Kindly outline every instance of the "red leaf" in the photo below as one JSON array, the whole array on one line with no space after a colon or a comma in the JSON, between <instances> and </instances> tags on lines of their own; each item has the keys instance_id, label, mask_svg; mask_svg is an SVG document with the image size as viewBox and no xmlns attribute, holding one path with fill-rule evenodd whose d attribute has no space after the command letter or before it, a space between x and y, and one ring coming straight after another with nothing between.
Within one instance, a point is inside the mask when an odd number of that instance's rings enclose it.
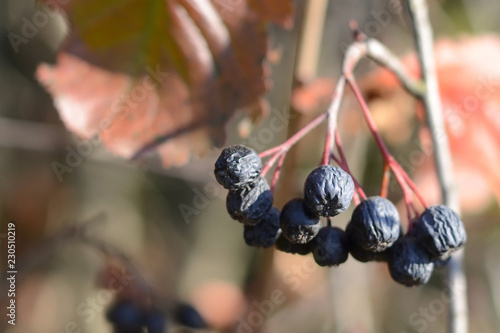
<instances>
[{"instance_id":1,"label":"red leaf","mask_svg":"<svg viewBox=\"0 0 500 333\"><path fill-rule=\"evenodd\" d=\"M98 136L111 151L126 158L138 157L155 150L160 156L165 166L178 165L187 162L191 154L201 155L214 145L221 145L225 137L224 126L229 117L239 110L246 110L254 119L265 113L264 95L268 86L268 71L264 70L267 47L265 20L249 8L246 0L231 1L221 0L157 0L149 1L135 0L122 2L114 0L73 0L65 7L72 29L54 65L41 64L35 76L47 87L66 126L82 138L87 139ZM280 0L267 5L275 9L269 19L285 22L291 15L290 0Z\"/></svg>"}]
</instances>

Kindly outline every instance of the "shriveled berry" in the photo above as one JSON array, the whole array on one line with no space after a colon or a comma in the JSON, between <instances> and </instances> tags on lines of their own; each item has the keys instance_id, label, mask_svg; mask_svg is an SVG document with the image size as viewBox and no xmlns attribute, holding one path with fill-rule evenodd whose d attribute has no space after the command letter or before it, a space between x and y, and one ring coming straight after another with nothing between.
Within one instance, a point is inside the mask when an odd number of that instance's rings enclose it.
<instances>
[{"instance_id":1,"label":"shriveled berry","mask_svg":"<svg viewBox=\"0 0 500 333\"><path fill-rule=\"evenodd\" d=\"M142 322L142 311L136 303L126 300L122 300L112 305L109 309L107 313L107 317L108 321L112 323L115 328L123 332L131 332L129 333L141 332Z\"/></svg>"},{"instance_id":2,"label":"shriveled berry","mask_svg":"<svg viewBox=\"0 0 500 333\"><path fill-rule=\"evenodd\" d=\"M375 252L366 250L358 244L356 240L352 237L352 233L350 229L351 229L352 225L353 224L349 223L346 228L345 232L348 239L349 251L352 257L361 262L368 262L372 261L383 262L387 261L390 248L385 250L381 252Z\"/></svg>"},{"instance_id":3,"label":"shriveled berry","mask_svg":"<svg viewBox=\"0 0 500 333\"><path fill-rule=\"evenodd\" d=\"M280 217L280 226L283 234L287 239L293 243L297 243L302 244L307 243L313 239L317 234L320 228L320 222L319 217L309 211L302 198L295 198L286 203L281 212Z\"/></svg>"},{"instance_id":4,"label":"shriveled berry","mask_svg":"<svg viewBox=\"0 0 500 333\"><path fill-rule=\"evenodd\" d=\"M277 239L276 242L276 248L280 251L293 254L306 255L312 252L312 242L303 244L296 244L291 242L281 233Z\"/></svg>"},{"instance_id":5,"label":"shriveled berry","mask_svg":"<svg viewBox=\"0 0 500 333\"><path fill-rule=\"evenodd\" d=\"M262 163L257 153L248 147L241 145L234 145L224 149L221 153L215 164L215 168L214 172L217 182L227 189L237 189L254 182L260 175L262 168Z\"/></svg>"},{"instance_id":6,"label":"shriveled berry","mask_svg":"<svg viewBox=\"0 0 500 333\"><path fill-rule=\"evenodd\" d=\"M166 319L165 315L161 312L157 310L153 310L147 312L144 317L144 325L147 329L147 333L165 333L166 325Z\"/></svg>"},{"instance_id":7,"label":"shriveled berry","mask_svg":"<svg viewBox=\"0 0 500 333\"><path fill-rule=\"evenodd\" d=\"M248 187L244 187L236 190L230 190L227 195L226 202L226 207L228 212L232 218L241 222L247 225L255 225L264 218L272 206L273 201L273 197L266 179L260 177L256 182Z\"/></svg>"},{"instance_id":8,"label":"shriveled berry","mask_svg":"<svg viewBox=\"0 0 500 333\"><path fill-rule=\"evenodd\" d=\"M312 250L314 258L317 264L321 266L337 266L346 261L349 253L347 236L344 231L339 228L327 226L320 229L317 235L312 242Z\"/></svg>"},{"instance_id":9,"label":"shriveled berry","mask_svg":"<svg viewBox=\"0 0 500 333\"><path fill-rule=\"evenodd\" d=\"M423 250L418 242L418 239L411 237L402 237L391 248L388 262L389 272L394 281L407 286L414 286L426 283L428 282L433 272L434 264L428 253Z\"/></svg>"},{"instance_id":10,"label":"shriveled berry","mask_svg":"<svg viewBox=\"0 0 500 333\"><path fill-rule=\"evenodd\" d=\"M349 230L349 238L354 240L361 247L366 250L373 252L382 252L391 246L399 237L401 233L401 228L399 220L399 215L396 208L392 202L384 198L378 196L374 196L362 201L353 212Z\"/></svg>"},{"instance_id":11,"label":"shriveled berry","mask_svg":"<svg viewBox=\"0 0 500 333\"><path fill-rule=\"evenodd\" d=\"M466 241L466 233L465 228L459 216L451 209L444 205L438 205L427 208L413 225L412 236L417 237L423 248L435 259L446 259L451 253L464 245Z\"/></svg>"},{"instance_id":12,"label":"shriveled berry","mask_svg":"<svg viewBox=\"0 0 500 333\"><path fill-rule=\"evenodd\" d=\"M254 226L244 226L244 239L247 245L251 246L267 248L272 246L275 244L277 236L280 226L279 220L280 212L277 208L273 207L268 213L259 223Z\"/></svg>"},{"instance_id":13,"label":"shriveled berry","mask_svg":"<svg viewBox=\"0 0 500 333\"><path fill-rule=\"evenodd\" d=\"M188 304L178 304L174 310L174 314L176 321L182 325L196 329L200 329L207 328L207 325L205 321L198 311L192 306Z\"/></svg>"},{"instance_id":14,"label":"shriveled berry","mask_svg":"<svg viewBox=\"0 0 500 333\"><path fill-rule=\"evenodd\" d=\"M313 170L308 176L305 182L304 189L304 195L305 201L309 209L315 214L326 217L337 215L346 210L350 204L354 193L354 184L350 175L337 166L326 165L322 165Z\"/></svg>"}]
</instances>

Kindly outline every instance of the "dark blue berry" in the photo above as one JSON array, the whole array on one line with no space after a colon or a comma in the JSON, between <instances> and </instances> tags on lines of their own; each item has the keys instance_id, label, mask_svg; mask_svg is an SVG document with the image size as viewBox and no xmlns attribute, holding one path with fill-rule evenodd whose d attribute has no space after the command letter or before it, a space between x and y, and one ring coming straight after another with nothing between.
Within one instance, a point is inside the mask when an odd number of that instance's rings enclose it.
<instances>
[{"instance_id":1,"label":"dark blue berry","mask_svg":"<svg viewBox=\"0 0 500 333\"><path fill-rule=\"evenodd\" d=\"M227 195L226 202L226 207L228 212L232 218L241 222L247 225L255 225L264 218L272 207L273 197L266 179L261 177L253 184L248 187L244 187L236 190L230 190Z\"/></svg>"},{"instance_id":2,"label":"dark blue berry","mask_svg":"<svg viewBox=\"0 0 500 333\"><path fill-rule=\"evenodd\" d=\"M325 217L338 215L349 207L354 193L354 184L350 175L337 166L325 165L316 168L309 174L305 182L304 189L304 199L309 209L316 214Z\"/></svg>"},{"instance_id":3,"label":"dark blue berry","mask_svg":"<svg viewBox=\"0 0 500 333\"><path fill-rule=\"evenodd\" d=\"M280 227L279 220L280 213L278 209L273 206L266 216L259 223L254 226L244 226L244 239L247 245L251 246L267 248L272 246L275 244L278 232Z\"/></svg>"},{"instance_id":4,"label":"dark blue berry","mask_svg":"<svg viewBox=\"0 0 500 333\"><path fill-rule=\"evenodd\" d=\"M312 242L303 244L296 244L291 242L281 233L278 237L276 241L276 249L283 252L293 254L306 255L312 252Z\"/></svg>"},{"instance_id":5,"label":"dark blue berry","mask_svg":"<svg viewBox=\"0 0 500 333\"><path fill-rule=\"evenodd\" d=\"M320 222L319 217L310 211L305 204L303 199L295 198L285 204L280 215L280 226L283 234L287 239L293 243L298 243L302 244L307 243L315 237L320 228Z\"/></svg>"},{"instance_id":6,"label":"dark blue berry","mask_svg":"<svg viewBox=\"0 0 500 333\"><path fill-rule=\"evenodd\" d=\"M339 228L327 226L320 229L317 235L312 242L312 250L314 258L317 264L321 266L337 266L346 261L349 253L348 246L348 241L345 232Z\"/></svg>"},{"instance_id":7,"label":"dark blue berry","mask_svg":"<svg viewBox=\"0 0 500 333\"><path fill-rule=\"evenodd\" d=\"M428 253L422 249L417 239L412 237L406 236L399 239L391 248L388 260L388 265L390 274L394 281L407 286L414 286L427 283L432 275L434 264Z\"/></svg>"},{"instance_id":8,"label":"dark blue berry","mask_svg":"<svg viewBox=\"0 0 500 333\"><path fill-rule=\"evenodd\" d=\"M144 317L144 325L147 329L147 333L165 333L166 331L166 318L163 313L157 310L153 310L147 312Z\"/></svg>"},{"instance_id":9,"label":"dark blue berry","mask_svg":"<svg viewBox=\"0 0 500 333\"><path fill-rule=\"evenodd\" d=\"M396 208L391 201L378 196L374 196L362 201L354 210L348 231L350 239L354 240L357 245L366 250L373 252L382 252L391 246L400 236L401 232L401 228L399 220L399 215Z\"/></svg>"},{"instance_id":10,"label":"dark blue berry","mask_svg":"<svg viewBox=\"0 0 500 333\"><path fill-rule=\"evenodd\" d=\"M188 304L178 304L174 310L174 315L177 322L182 325L196 329L200 329L207 328L207 324L203 318L195 308Z\"/></svg>"},{"instance_id":11,"label":"dark blue berry","mask_svg":"<svg viewBox=\"0 0 500 333\"><path fill-rule=\"evenodd\" d=\"M143 317L142 314L142 310L138 306L138 305L130 301L123 300L116 303L111 306L107 313L107 318L116 328L122 332L131 332L129 333L141 332L142 322Z\"/></svg>"},{"instance_id":12,"label":"dark blue berry","mask_svg":"<svg viewBox=\"0 0 500 333\"><path fill-rule=\"evenodd\" d=\"M260 175L262 168L261 160L256 152L249 148L242 145L234 145L224 149L215 164L215 168L214 172L217 182L227 189L237 189L250 184L254 182Z\"/></svg>"},{"instance_id":13,"label":"dark blue berry","mask_svg":"<svg viewBox=\"0 0 500 333\"><path fill-rule=\"evenodd\" d=\"M387 261L390 247L384 251L380 252L375 252L366 250L358 244L356 240L352 237L352 233L350 229L351 229L352 225L350 222L347 226L345 231L348 238L349 247L349 251L352 257L361 262L367 262L374 261L383 262Z\"/></svg>"},{"instance_id":14,"label":"dark blue berry","mask_svg":"<svg viewBox=\"0 0 500 333\"><path fill-rule=\"evenodd\" d=\"M447 259L451 253L464 245L466 241L466 233L465 228L459 216L452 210L448 207L443 205L438 205L427 208L413 225L413 228L411 232L412 236L417 237L422 247L435 259Z\"/></svg>"}]
</instances>

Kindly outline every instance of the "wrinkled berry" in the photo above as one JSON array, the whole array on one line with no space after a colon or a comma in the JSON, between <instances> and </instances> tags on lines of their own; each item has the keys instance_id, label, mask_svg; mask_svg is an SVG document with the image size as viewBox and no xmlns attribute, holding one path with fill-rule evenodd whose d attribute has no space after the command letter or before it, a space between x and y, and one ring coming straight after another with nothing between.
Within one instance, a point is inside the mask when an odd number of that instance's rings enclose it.
<instances>
[{"instance_id":1,"label":"wrinkled berry","mask_svg":"<svg viewBox=\"0 0 500 333\"><path fill-rule=\"evenodd\" d=\"M273 199L267 180L261 177L256 182L256 183L250 186L235 190L230 190L227 195L226 202L226 207L228 212L232 218L248 225L255 225L264 218L272 206Z\"/></svg>"},{"instance_id":2,"label":"wrinkled berry","mask_svg":"<svg viewBox=\"0 0 500 333\"><path fill-rule=\"evenodd\" d=\"M423 248L430 254L433 259L446 259L451 253L464 245L466 241L466 233L465 228L459 216L452 210L448 207L443 205L438 205L427 208L413 225L412 236L417 237Z\"/></svg>"},{"instance_id":3,"label":"wrinkled berry","mask_svg":"<svg viewBox=\"0 0 500 333\"><path fill-rule=\"evenodd\" d=\"M428 282L432 274L434 264L428 253L422 249L417 239L412 237L402 237L396 242L390 250L388 261L389 272L394 281L407 286L413 286L423 284Z\"/></svg>"},{"instance_id":4,"label":"wrinkled berry","mask_svg":"<svg viewBox=\"0 0 500 333\"><path fill-rule=\"evenodd\" d=\"M244 226L244 239L247 245L251 246L267 248L273 246L275 243L280 226L279 221L280 212L277 208L273 207L268 213L259 223L254 226Z\"/></svg>"},{"instance_id":5,"label":"wrinkled berry","mask_svg":"<svg viewBox=\"0 0 500 333\"><path fill-rule=\"evenodd\" d=\"M196 329L200 329L207 328L207 325L204 319L194 307L188 304L178 304L174 310L174 314L176 321L182 325Z\"/></svg>"},{"instance_id":6,"label":"wrinkled berry","mask_svg":"<svg viewBox=\"0 0 500 333\"><path fill-rule=\"evenodd\" d=\"M351 229L352 225L353 224L349 223L346 228L345 232L348 239L349 251L352 257L361 262L367 262L374 261L383 262L387 261L390 248L385 250L381 252L375 252L366 250L359 245L356 240L352 237L352 233L350 229Z\"/></svg>"},{"instance_id":7,"label":"wrinkled berry","mask_svg":"<svg viewBox=\"0 0 500 333\"><path fill-rule=\"evenodd\" d=\"M308 176L305 182L304 189L304 195L305 201L309 209L316 214L325 217L337 215L346 210L350 204L354 191L354 184L350 175L337 166L326 165L322 165L313 170Z\"/></svg>"},{"instance_id":8,"label":"wrinkled berry","mask_svg":"<svg viewBox=\"0 0 500 333\"><path fill-rule=\"evenodd\" d=\"M315 237L320 228L320 222L319 217L309 211L305 204L303 199L295 198L286 203L281 212L280 217L280 226L283 234L287 239L293 243L298 243L302 244L307 243Z\"/></svg>"},{"instance_id":9,"label":"wrinkled berry","mask_svg":"<svg viewBox=\"0 0 500 333\"><path fill-rule=\"evenodd\" d=\"M378 196L374 196L362 201L354 210L352 216L349 229L349 238L354 240L361 247L366 250L373 252L382 252L391 246L399 237L401 233L401 229L399 221L399 215L396 208L391 201Z\"/></svg>"},{"instance_id":10,"label":"wrinkled berry","mask_svg":"<svg viewBox=\"0 0 500 333\"><path fill-rule=\"evenodd\" d=\"M292 254L306 255L312 252L312 242L303 244L296 244L291 242L281 233L277 239L276 242L276 248L280 251Z\"/></svg>"},{"instance_id":11,"label":"wrinkled berry","mask_svg":"<svg viewBox=\"0 0 500 333\"><path fill-rule=\"evenodd\" d=\"M348 241L344 231L338 228L328 226L320 229L317 235L312 242L312 250L314 258L317 264L321 266L337 266L346 261L349 253L348 248Z\"/></svg>"},{"instance_id":12,"label":"wrinkled berry","mask_svg":"<svg viewBox=\"0 0 500 333\"><path fill-rule=\"evenodd\" d=\"M249 148L242 145L234 145L224 149L221 153L215 164L215 168L214 172L217 182L227 189L237 189L254 182L260 175L262 168L261 160L256 152Z\"/></svg>"}]
</instances>

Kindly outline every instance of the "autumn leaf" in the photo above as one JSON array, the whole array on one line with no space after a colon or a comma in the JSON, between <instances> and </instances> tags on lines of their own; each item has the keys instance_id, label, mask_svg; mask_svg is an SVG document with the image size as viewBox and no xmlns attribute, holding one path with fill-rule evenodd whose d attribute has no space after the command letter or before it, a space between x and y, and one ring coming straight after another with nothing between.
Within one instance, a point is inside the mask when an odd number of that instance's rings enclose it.
<instances>
[{"instance_id":1,"label":"autumn leaf","mask_svg":"<svg viewBox=\"0 0 500 333\"><path fill-rule=\"evenodd\" d=\"M493 194L500 203L500 115L500 68L497 64L500 57L500 37L493 35L486 35L478 37L466 37L456 40L445 39L438 41L435 46L435 57L444 117L449 138L462 205L465 210L476 211L483 209L488 203L488 196ZM379 120L385 133L401 132L401 128L408 130L415 104L413 98L403 91L393 75L384 69L380 69L370 74L361 81L365 94L370 101L372 111L380 115ZM415 170L415 177L420 186L431 202L438 202L440 197L432 159L432 147L427 127L422 127L419 134L423 147L421 151L411 152L409 157L414 157L406 163ZM410 54L402 59L412 76L419 77L419 67L415 54ZM419 118L423 117L423 110L419 107Z\"/></svg>"},{"instance_id":2,"label":"autumn leaf","mask_svg":"<svg viewBox=\"0 0 500 333\"><path fill-rule=\"evenodd\" d=\"M37 68L36 77L49 91L65 125L84 140L99 136L105 146L115 153L126 158L141 158L155 152L160 156L165 166L180 165L187 162L192 154L199 155L205 153L214 145L221 145L225 138L224 124L238 110L244 110L255 119L266 112L265 92L268 86L268 70L264 69L267 49L266 20L287 24L291 22L292 8L290 0L281 0L265 4L257 0L128 0L73 0L63 7L72 30L58 54L56 65L42 64ZM262 15L263 8L269 11L267 15Z\"/></svg>"}]
</instances>

